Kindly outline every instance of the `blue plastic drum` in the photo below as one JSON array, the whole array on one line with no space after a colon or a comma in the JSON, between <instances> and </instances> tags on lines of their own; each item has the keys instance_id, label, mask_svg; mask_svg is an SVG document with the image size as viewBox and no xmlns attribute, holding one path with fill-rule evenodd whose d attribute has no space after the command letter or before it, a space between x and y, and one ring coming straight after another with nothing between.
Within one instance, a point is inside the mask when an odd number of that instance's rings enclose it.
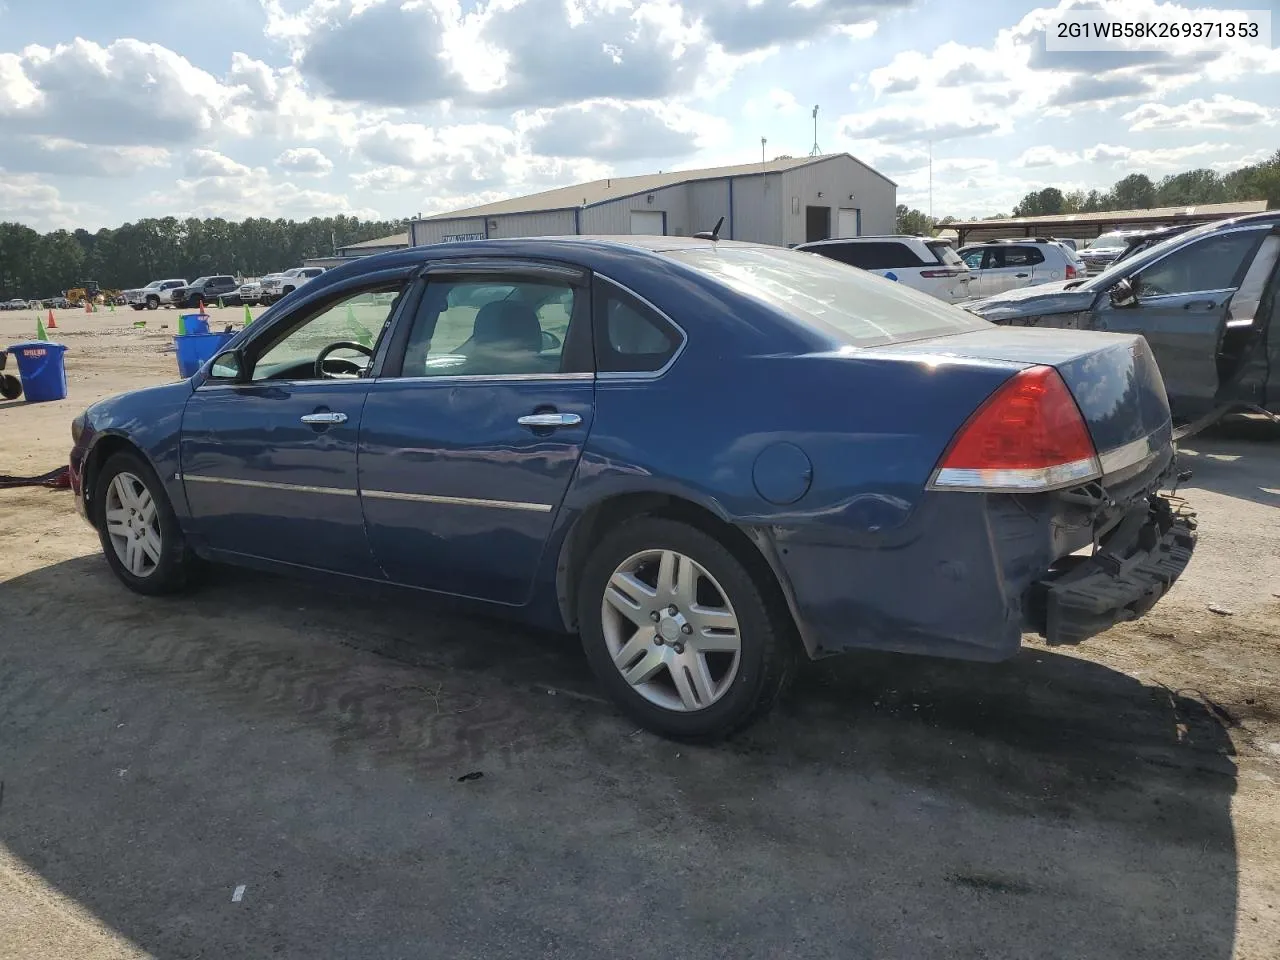
<instances>
[{"instance_id":1,"label":"blue plastic drum","mask_svg":"<svg viewBox=\"0 0 1280 960\"><path fill-rule=\"evenodd\" d=\"M223 346L232 339L235 334L225 332L174 336L174 340L180 377L189 378L199 371L205 362L217 355Z\"/></svg>"},{"instance_id":2,"label":"blue plastic drum","mask_svg":"<svg viewBox=\"0 0 1280 960\"><path fill-rule=\"evenodd\" d=\"M65 344L48 341L31 341L9 346L8 351L17 361L24 394L28 402L45 402L65 399L68 394L68 385L65 367L64 354L67 348Z\"/></svg>"}]
</instances>

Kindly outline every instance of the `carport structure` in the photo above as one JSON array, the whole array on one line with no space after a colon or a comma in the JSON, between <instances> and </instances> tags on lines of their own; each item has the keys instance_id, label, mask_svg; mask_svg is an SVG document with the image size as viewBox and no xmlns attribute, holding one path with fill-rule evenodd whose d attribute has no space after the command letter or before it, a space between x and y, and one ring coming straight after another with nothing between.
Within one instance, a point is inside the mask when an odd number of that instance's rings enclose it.
<instances>
[{"instance_id":1,"label":"carport structure","mask_svg":"<svg viewBox=\"0 0 1280 960\"><path fill-rule=\"evenodd\" d=\"M1144 209L981 220L954 221L945 227L956 232L958 246L998 239L1048 237L1090 240L1113 229L1146 229L1169 225L1209 222L1245 214L1263 212L1268 207L1265 200Z\"/></svg>"}]
</instances>

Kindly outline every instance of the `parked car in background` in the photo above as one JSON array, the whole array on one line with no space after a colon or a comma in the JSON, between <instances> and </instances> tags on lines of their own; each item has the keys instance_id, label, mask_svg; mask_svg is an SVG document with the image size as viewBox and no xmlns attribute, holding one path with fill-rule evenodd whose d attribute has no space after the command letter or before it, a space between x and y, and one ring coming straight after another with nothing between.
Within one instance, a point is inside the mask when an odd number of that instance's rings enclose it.
<instances>
[{"instance_id":1,"label":"parked car in background","mask_svg":"<svg viewBox=\"0 0 1280 960\"><path fill-rule=\"evenodd\" d=\"M281 274L269 276L263 280L261 297L262 302L269 304L274 302L293 292L300 287L324 273L324 268L318 267L298 267L285 271Z\"/></svg>"},{"instance_id":2,"label":"parked car in background","mask_svg":"<svg viewBox=\"0 0 1280 960\"><path fill-rule=\"evenodd\" d=\"M266 282L283 276L283 273L272 273L259 278L251 279L241 284L238 294L241 304L256 304L264 301L263 286Z\"/></svg>"},{"instance_id":3,"label":"parked car in background","mask_svg":"<svg viewBox=\"0 0 1280 960\"><path fill-rule=\"evenodd\" d=\"M124 300L135 310L149 309L154 310L163 305L168 306L172 305L174 291L187 286L187 281L183 279L154 280L143 288L132 289L123 291Z\"/></svg>"},{"instance_id":4,"label":"parked car in background","mask_svg":"<svg viewBox=\"0 0 1280 960\"><path fill-rule=\"evenodd\" d=\"M1079 253L1085 263L1090 275L1098 274L1108 268L1126 249L1129 237L1142 232L1135 230L1115 230L1103 234L1089 241Z\"/></svg>"},{"instance_id":5,"label":"parked car in background","mask_svg":"<svg viewBox=\"0 0 1280 960\"><path fill-rule=\"evenodd\" d=\"M1054 240L1040 239L1028 240L997 240L963 247L957 252L969 269L971 277L969 289L974 296L983 297L1018 288L1086 276L1086 266L1075 251Z\"/></svg>"},{"instance_id":6,"label":"parked car in background","mask_svg":"<svg viewBox=\"0 0 1280 960\"><path fill-rule=\"evenodd\" d=\"M0 309L7 310L24 310L29 308L29 303L24 299L16 298L0 303Z\"/></svg>"},{"instance_id":7,"label":"parked car in background","mask_svg":"<svg viewBox=\"0 0 1280 960\"><path fill-rule=\"evenodd\" d=\"M77 505L98 531L107 563L125 585L145 595L178 591L196 574L195 557L454 596L544 626L577 632L602 688L638 723L673 738L718 739L769 708L793 672L794 658L870 648L990 661L1013 657L1027 631L1070 645L1147 611L1181 574L1194 550L1193 521L1182 505L1158 494L1176 473L1168 405L1152 353L1140 336L1000 328L936 299L820 256L770 246L693 238L635 236L624 239L537 238L441 243L359 259L312 281L237 335L190 380L140 390L95 404L74 420L70 473ZM378 337L366 346L351 339L355 323Z\"/></svg>"},{"instance_id":8,"label":"parked car in background","mask_svg":"<svg viewBox=\"0 0 1280 960\"><path fill-rule=\"evenodd\" d=\"M893 280L947 302L954 303L972 296L969 290L971 276L969 268L947 240L909 236L871 236L819 241L797 245L795 249L819 254Z\"/></svg>"},{"instance_id":9,"label":"parked car in background","mask_svg":"<svg viewBox=\"0 0 1280 960\"><path fill-rule=\"evenodd\" d=\"M180 308L188 308L195 307L202 303L206 306L214 305L221 298L224 303L238 303L238 291L240 286L235 277L228 275L214 275L196 279L186 286L173 290L173 306Z\"/></svg>"},{"instance_id":10,"label":"parked car in background","mask_svg":"<svg viewBox=\"0 0 1280 960\"><path fill-rule=\"evenodd\" d=\"M1249 404L1280 411L1280 337L1267 337L1280 308L1280 210L1206 224L1188 229L1114 264L1110 269L1091 279L1017 290L965 305L971 311L998 324L1123 332L1143 335L1158 360L1173 413L1180 422L1191 422L1225 408Z\"/></svg>"},{"instance_id":11,"label":"parked car in background","mask_svg":"<svg viewBox=\"0 0 1280 960\"><path fill-rule=\"evenodd\" d=\"M1061 238L1053 237L1055 238L1050 238L1066 247L1073 252L1078 252L1080 244L1075 238Z\"/></svg>"},{"instance_id":12,"label":"parked car in background","mask_svg":"<svg viewBox=\"0 0 1280 960\"><path fill-rule=\"evenodd\" d=\"M65 309L71 306L70 301L64 296L60 296L40 301L40 307L47 309Z\"/></svg>"},{"instance_id":13,"label":"parked car in background","mask_svg":"<svg viewBox=\"0 0 1280 960\"><path fill-rule=\"evenodd\" d=\"M1126 249L1112 261L1113 265L1147 249L1171 237L1184 233L1193 228L1195 224L1182 224L1134 233L1126 239Z\"/></svg>"}]
</instances>

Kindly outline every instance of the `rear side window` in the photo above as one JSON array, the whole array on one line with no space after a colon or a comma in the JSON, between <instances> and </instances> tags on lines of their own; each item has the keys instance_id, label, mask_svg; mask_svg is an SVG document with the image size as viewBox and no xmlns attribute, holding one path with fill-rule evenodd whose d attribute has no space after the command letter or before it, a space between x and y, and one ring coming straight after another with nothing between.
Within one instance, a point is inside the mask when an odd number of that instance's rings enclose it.
<instances>
[{"instance_id":1,"label":"rear side window","mask_svg":"<svg viewBox=\"0 0 1280 960\"><path fill-rule=\"evenodd\" d=\"M866 347L992 328L990 323L966 311L898 283L891 283L865 273L847 270L825 258L812 256L803 251L754 247L722 247L715 250L700 249L684 250L667 254L737 292L763 301L779 313L819 330L839 343Z\"/></svg>"},{"instance_id":2,"label":"rear side window","mask_svg":"<svg viewBox=\"0 0 1280 960\"><path fill-rule=\"evenodd\" d=\"M963 266L965 262L952 247L951 244L942 242L928 242L927 240L926 244L930 250L937 258L939 262L948 266Z\"/></svg>"},{"instance_id":3,"label":"rear side window","mask_svg":"<svg viewBox=\"0 0 1280 960\"><path fill-rule=\"evenodd\" d=\"M992 248L993 260L991 265L997 267L1013 267L1030 266L1044 262L1045 258L1039 249L1034 247L1015 247L1011 246Z\"/></svg>"},{"instance_id":4,"label":"rear side window","mask_svg":"<svg viewBox=\"0 0 1280 960\"><path fill-rule=\"evenodd\" d=\"M907 244L896 241L869 241L843 244L832 243L822 244L808 248L808 252L818 253L831 259L867 270L905 268L925 266L924 262Z\"/></svg>"},{"instance_id":5,"label":"rear side window","mask_svg":"<svg viewBox=\"0 0 1280 960\"><path fill-rule=\"evenodd\" d=\"M597 371L601 373L634 373L659 371L672 359L682 343L682 335L664 318L635 297L608 281L598 279L593 292L596 363Z\"/></svg>"}]
</instances>

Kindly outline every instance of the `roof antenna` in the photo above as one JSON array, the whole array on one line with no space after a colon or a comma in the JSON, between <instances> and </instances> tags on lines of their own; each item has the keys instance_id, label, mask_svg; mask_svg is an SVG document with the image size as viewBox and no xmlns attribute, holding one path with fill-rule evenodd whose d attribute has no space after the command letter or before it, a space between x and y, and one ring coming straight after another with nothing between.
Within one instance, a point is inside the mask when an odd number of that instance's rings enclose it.
<instances>
[{"instance_id":1,"label":"roof antenna","mask_svg":"<svg viewBox=\"0 0 1280 960\"><path fill-rule=\"evenodd\" d=\"M693 238L698 239L702 239L714 241L718 241L721 228L726 218L722 215L717 222L713 230L694 233Z\"/></svg>"}]
</instances>

